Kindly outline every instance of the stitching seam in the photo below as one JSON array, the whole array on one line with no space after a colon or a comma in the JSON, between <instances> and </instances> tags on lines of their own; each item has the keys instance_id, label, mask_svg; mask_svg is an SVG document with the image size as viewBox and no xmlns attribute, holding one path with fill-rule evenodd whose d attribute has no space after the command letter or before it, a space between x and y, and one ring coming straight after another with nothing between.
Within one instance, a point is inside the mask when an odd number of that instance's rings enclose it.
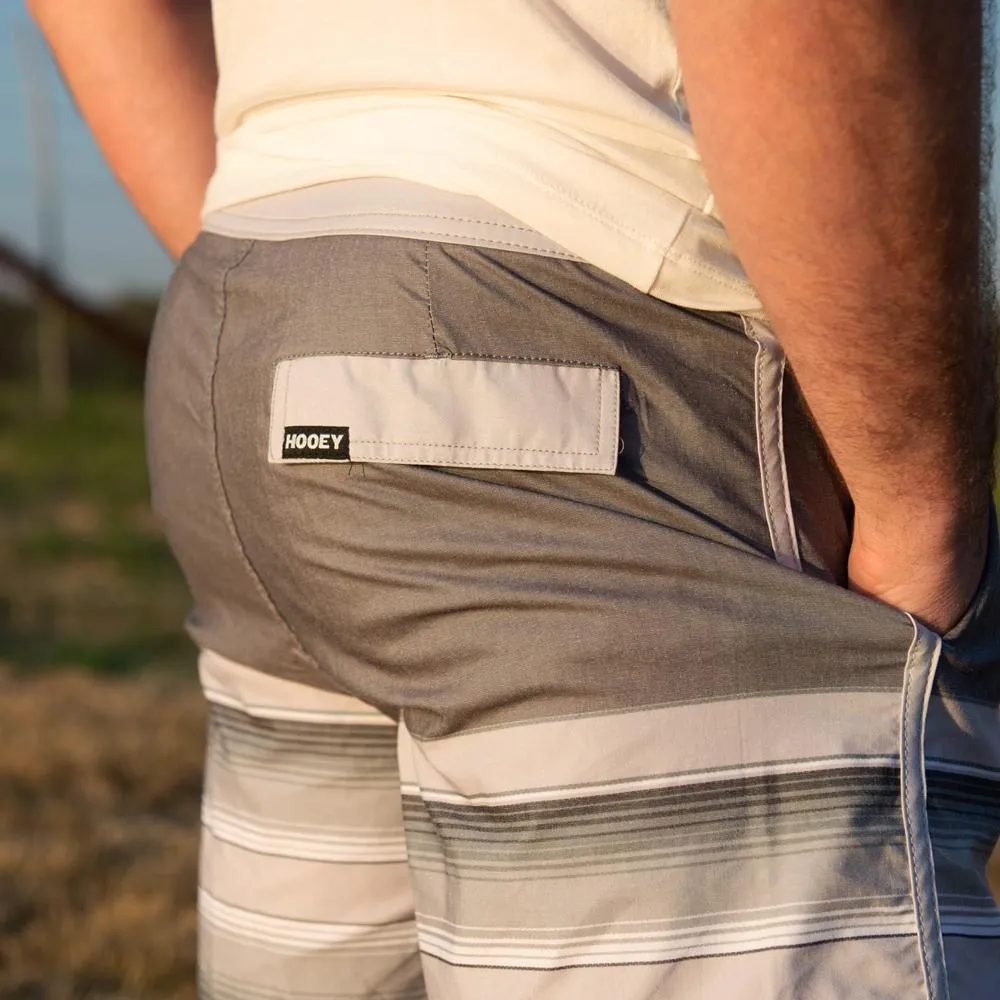
<instances>
[{"instance_id":1,"label":"stitching seam","mask_svg":"<svg viewBox=\"0 0 1000 1000\"><path fill-rule=\"evenodd\" d=\"M754 367L755 426L763 503L775 561L798 571L802 570L794 520L788 490L788 480L784 454L783 424L781 406L785 364L783 352L779 363L769 351L765 338L757 335L755 324L744 315L742 319L746 335L757 345ZM777 429L773 442L765 433L765 405L772 395L776 395L774 416ZM769 361L779 366L776 393L770 393L764 379ZM772 467L772 458L778 467ZM780 495L782 504L777 503Z\"/></svg>"},{"instance_id":2,"label":"stitching seam","mask_svg":"<svg viewBox=\"0 0 1000 1000\"><path fill-rule=\"evenodd\" d=\"M457 444L431 442L385 441L378 439L362 439L358 438L351 443L380 445L388 447L423 447L454 450L467 450L480 449L492 451L509 451L519 453L534 453L554 455L580 456L595 455L600 454L600 437L598 441L598 446L597 450L579 451L569 451L558 449L546 449L492 445L487 443Z\"/></svg>"},{"instance_id":3,"label":"stitching seam","mask_svg":"<svg viewBox=\"0 0 1000 1000\"><path fill-rule=\"evenodd\" d=\"M460 222L509 229L530 234L536 233L530 227L467 216L457 216L445 215L432 212L416 212L401 210L359 210L346 212L337 212L327 215L285 218L278 220L283 222L298 221L333 221L339 219L373 217L420 219ZM254 215L237 211L237 217L266 222L274 221L267 216Z\"/></svg>"},{"instance_id":4,"label":"stitching seam","mask_svg":"<svg viewBox=\"0 0 1000 1000\"><path fill-rule=\"evenodd\" d=\"M606 466L599 464L585 463L569 465L565 464L521 463L488 464L483 461L472 461L450 460L446 463L429 461L415 461L411 459L369 459L362 457L355 457L351 459L283 459L273 464L301 465L306 464L333 464L346 465L350 464L403 465L413 466L422 465L434 466L441 465L449 468L496 469L561 472L565 473L582 472L606 472Z\"/></svg>"},{"instance_id":5,"label":"stitching seam","mask_svg":"<svg viewBox=\"0 0 1000 1000\"><path fill-rule=\"evenodd\" d=\"M900 722L900 790L904 836L917 930L917 944L928 1000L948 1000L947 980L943 979L944 989L939 992L940 977L932 967L929 953L932 935L943 964L943 944L939 927L928 927L926 911L937 906L933 877L933 857L927 829L923 742L925 727L924 717L917 721L917 746L913 743L914 733L912 710L915 696L914 681L916 653L921 644L921 628L911 615L907 615L914 630L914 636L905 659ZM924 689L919 699L925 713L933 680L933 664L922 679ZM930 868L930 898L925 898L923 882L928 872L917 871L921 865ZM919 786L915 789L911 778L915 769Z\"/></svg>"},{"instance_id":6,"label":"stitching seam","mask_svg":"<svg viewBox=\"0 0 1000 1000\"><path fill-rule=\"evenodd\" d=\"M228 314L228 282L231 275L245 260L255 245L254 241L249 241L243 252L223 273L220 284L222 306L210 383L210 405L214 454L213 472L221 496L223 514L235 541L240 558L250 577L255 589L287 634L295 650L315 669L321 672L319 664L305 649L274 603L248 556L234 517L226 488L222 476L219 451L218 424L216 406L216 385L221 352L221 343Z\"/></svg>"},{"instance_id":7,"label":"stitching seam","mask_svg":"<svg viewBox=\"0 0 1000 1000\"><path fill-rule=\"evenodd\" d=\"M497 361L533 362L574 367L595 368L604 371L618 371L617 367L604 363L589 361L579 361L537 356L520 356L468 353L455 353L448 356L447 360L458 359ZM438 356L417 354L402 352L351 352L341 351L321 352L312 351L283 356L275 363L275 367L284 362L303 358L326 357L374 357L399 358L413 360L434 360Z\"/></svg>"},{"instance_id":8,"label":"stitching seam","mask_svg":"<svg viewBox=\"0 0 1000 1000\"><path fill-rule=\"evenodd\" d=\"M424 242L424 257L425 283L427 307L431 337L435 353L435 357L441 357L441 351L437 338L431 293L430 264L430 243Z\"/></svg>"}]
</instances>

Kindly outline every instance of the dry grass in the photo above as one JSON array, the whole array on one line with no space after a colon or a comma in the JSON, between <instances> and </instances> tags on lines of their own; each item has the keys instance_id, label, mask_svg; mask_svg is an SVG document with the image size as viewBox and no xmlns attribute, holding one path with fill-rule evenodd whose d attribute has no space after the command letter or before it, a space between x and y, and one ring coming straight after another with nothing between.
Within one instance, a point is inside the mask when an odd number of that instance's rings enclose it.
<instances>
[{"instance_id":1,"label":"dry grass","mask_svg":"<svg viewBox=\"0 0 1000 1000\"><path fill-rule=\"evenodd\" d=\"M194 996L195 890L204 717L200 696L192 678L138 676L127 679L102 679L80 673L51 673L29 678L0 674L0 961L0 997L22 1000L114 999L183 1000Z\"/></svg>"}]
</instances>

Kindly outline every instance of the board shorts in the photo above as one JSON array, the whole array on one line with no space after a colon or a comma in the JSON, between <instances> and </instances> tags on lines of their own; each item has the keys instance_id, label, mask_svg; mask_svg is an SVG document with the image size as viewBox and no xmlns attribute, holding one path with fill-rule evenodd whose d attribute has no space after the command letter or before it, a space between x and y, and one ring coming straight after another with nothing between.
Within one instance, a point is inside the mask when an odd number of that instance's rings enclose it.
<instances>
[{"instance_id":1,"label":"board shorts","mask_svg":"<svg viewBox=\"0 0 1000 1000\"><path fill-rule=\"evenodd\" d=\"M155 327L146 392L153 502L195 598L189 624L210 709L200 881L200 992L211 1000L578 1000L995 1000L1000 994L1000 912L989 890L986 864L1000 833L1000 550L994 521L986 574L969 611L942 637L902 613L844 588L852 507L763 318L696 312L654 299L508 223L475 238L439 212L432 222L402 218L318 237L258 239L204 232L178 265Z\"/></svg>"}]
</instances>

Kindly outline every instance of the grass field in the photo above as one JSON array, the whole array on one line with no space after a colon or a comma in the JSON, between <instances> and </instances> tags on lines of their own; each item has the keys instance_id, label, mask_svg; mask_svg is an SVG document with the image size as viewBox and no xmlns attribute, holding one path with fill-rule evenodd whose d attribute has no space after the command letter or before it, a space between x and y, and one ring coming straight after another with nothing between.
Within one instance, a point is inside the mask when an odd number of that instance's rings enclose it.
<instances>
[{"instance_id":1,"label":"grass field","mask_svg":"<svg viewBox=\"0 0 1000 1000\"><path fill-rule=\"evenodd\" d=\"M196 861L204 718L194 670L194 650L180 629L188 603L185 587L150 514L143 457L141 398L137 388L76 392L66 417L50 421L37 408L28 392L0 387L0 792L0 999L14 1000L181 1000L194 997Z\"/></svg>"},{"instance_id":2,"label":"grass field","mask_svg":"<svg viewBox=\"0 0 1000 1000\"><path fill-rule=\"evenodd\" d=\"M137 388L77 393L67 417L52 422L39 413L27 392L0 387L0 774L0 1000L187 1000L194 997L196 856L204 717L194 673L194 652L179 628L188 603L185 588L149 512L142 452L141 403Z\"/></svg>"},{"instance_id":3,"label":"grass field","mask_svg":"<svg viewBox=\"0 0 1000 1000\"><path fill-rule=\"evenodd\" d=\"M141 399L138 388L75 392L69 414L56 421L43 416L29 392L0 386L0 660L26 668L78 666L103 672L190 667L193 651L179 628L188 604L184 584L162 540L149 509L143 451Z\"/></svg>"},{"instance_id":4,"label":"grass field","mask_svg":"<svg viewBox=\"0 0 1000 1000\"><path fill-rule=\"evenodd\" d=\"M48 671L32 676L0 673L0 889L0 996L5 1000L186 1000L194 998L196 860L204 719L200 694L191 677L163 673L114 678L81 671Z\"/></svg>"}]
</instances>

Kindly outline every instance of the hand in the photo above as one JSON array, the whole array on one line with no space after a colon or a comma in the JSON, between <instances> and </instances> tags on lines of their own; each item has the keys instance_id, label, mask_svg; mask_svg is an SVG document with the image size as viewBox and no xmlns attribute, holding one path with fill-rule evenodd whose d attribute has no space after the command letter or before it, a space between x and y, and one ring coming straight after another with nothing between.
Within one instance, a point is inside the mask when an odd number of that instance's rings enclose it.
<instances>
[{"instance_id":1,"label":"hand","mask_svg":"<svg viewBox=\"0 0 1000 1000\"><path fill-rule=\"evenodd\" d=\"M897 523L894 530L885 530L886 521L874 522L856 514L854 536L848 562L848 579L850 589L910 613L937 633L944 634L958 622L974 597L984 571L988 542L989 517L966 519L952 530L917 522Z\"/></svg>"}]
</instances>

